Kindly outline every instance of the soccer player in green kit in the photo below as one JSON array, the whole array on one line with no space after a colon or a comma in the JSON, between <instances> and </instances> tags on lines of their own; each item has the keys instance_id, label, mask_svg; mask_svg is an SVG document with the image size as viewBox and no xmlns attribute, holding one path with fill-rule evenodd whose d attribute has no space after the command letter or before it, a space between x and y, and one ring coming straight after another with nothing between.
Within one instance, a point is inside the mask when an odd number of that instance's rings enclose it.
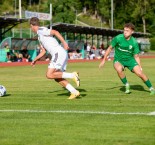
<instances>
[{"instance_id":1,"label":"soccer player in green kit","mask_svg":"<svg viewBox=\"0 0 155 145\"><path fill-rule=\"evenodd\" d=\"M150 91L150 95L155 95L155 89L153 88L151 83L147 76L143 73L141 65L139 56L139 52L140 52L138 44L136 40L132 35L134 31L135 28L133 24L132 23L128 23L124 25L124 30L123 34L120 34L113 38L110 45L107 50L105 54L103 59L99 65L99 68L101 68L105 63L107 57L110 53L113 48L115 49L114 62L113 62L115 70L116 70L118 75L122 82L125 86L126 90L125 93L130 93L130 86L126 78L126 76L124 72L124 68L126 67L131 71L134 73L143 80L143 81L149 89Z\"/></svg>"}]
</instances>

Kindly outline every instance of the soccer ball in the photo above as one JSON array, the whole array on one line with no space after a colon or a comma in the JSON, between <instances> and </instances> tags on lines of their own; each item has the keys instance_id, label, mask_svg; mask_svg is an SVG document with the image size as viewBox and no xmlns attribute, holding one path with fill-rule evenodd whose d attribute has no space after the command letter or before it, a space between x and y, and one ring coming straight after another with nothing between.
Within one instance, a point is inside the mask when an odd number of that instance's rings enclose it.
<instances>
[{"instance_id":1,"label":"soccer ball","mask_svg":"<svg viewBox=\"0 0 155 145\"><path fill-rule=\"evenodd\" d=\"M0 97L4 96L6 93L6 88L2 85L0 85Z\"/></svg>"}]
</instances>

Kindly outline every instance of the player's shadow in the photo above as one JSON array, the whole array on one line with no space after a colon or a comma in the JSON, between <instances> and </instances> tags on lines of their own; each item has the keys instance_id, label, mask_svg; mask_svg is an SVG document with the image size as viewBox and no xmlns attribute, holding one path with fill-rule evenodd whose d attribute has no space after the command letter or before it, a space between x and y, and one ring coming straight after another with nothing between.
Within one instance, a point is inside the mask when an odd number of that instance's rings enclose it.
<instances>
[{"instance_id":1,"label":"player's shadow","mask_svg":"<svg viewBox=\"0 0 155 145\"><path fill-rule=\"evenodd\" d=\"M142 91L149 92L147 89L146 91L142 85L130 85L130 90L135 90ZM119 90L124 92L125 90L125 86L123 86L120 88L121 89Z\"/></svg>"},{"instance_id":2,"label":"player's shadow","mask_svg":"<svg viewBox=\"0 0 155 145\"><path fill-rule=\"evenodd\" d=\"M117 88L121 88L123 86L115 86L117 87L107 88L105 89L107 90L112 90ZM125 88L125 87L124 86L124 88Z\"/></svg>"},{"instance_id":3,"label":"player's shadow","mask_svg":"<svg viewBox=\"0 0 155 145\"><path fill-rule=\"evenodd\" d=\"M135 90L142 91L149 92L147 89L146 91L142 85L130 85L130 90ZM106 89L109 90L117 88L120 88L120 91L125 92L125 86L118 86L116 87Z\"/></svg>"},{"instance_id":4,"label":"player's shadow","mask_svg":"<svg viewBox=\"0 0 155 145\"><path fill-rule=\"evenodd\" d=\"M5 94L4 96L0 96L4 98L5 97L11 96L11 94Z\"/></svg>"},{"instance_id":5,"label":"player's shadow","mask_svg":"<svg viewBox=\"0 0 155 145\"><path fill-rule=\"evenodd\" d=\"M60 92L64 90L66 89L64 87L63 90L62 89L58 90L50 91L47 93L53 93Z\"/></svg>"},{"instance_id":6,"label":"player's shadow","mask_svg":"<svg viewBox=\"0 0 155 145\"><path fill-rule=\"evenodd\" d=\"M147 90L145 90L143 86L139 85L130 85L130 90L134 90L146 92L150 92ZM125 86L122 86L120 89L120 91L124 92L125 90Z\"/></svg>"},{"instance_id":7,"label":"player's shadow","mask_svg":"<svg viewBox=\"0 0 155 145\"><path fill-rule=\"evenodd\" d=\"M63 93L58 93L57 96L70 96L70 93L68 92L64 92L65 89L66 91L65 87L64 90L60 89L62 90L58 90L50 92L49 93L62 92L63 91ZM88 92L84 89L77 88L79 89L76 89L79 91L81 95L78 97L77 98L77 99L81 99L81 98L86 96L86 93L82 93L84 92Z\"/></svg>"}]
</instances>

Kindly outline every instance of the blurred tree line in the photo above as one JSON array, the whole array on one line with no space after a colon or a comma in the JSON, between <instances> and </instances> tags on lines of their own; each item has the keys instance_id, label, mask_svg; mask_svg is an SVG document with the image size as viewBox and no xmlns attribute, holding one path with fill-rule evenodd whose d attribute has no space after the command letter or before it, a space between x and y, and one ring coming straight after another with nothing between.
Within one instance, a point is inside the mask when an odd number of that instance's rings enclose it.
<instances>
[{"instance_id":1,"label":"blurred tree line","mask_svg":"<svg viewBox=\"0 0 155 145\"><path fill-rule=\"evenodd\" d=\"M53 17L52 21L55 23L56 22L71 23L71 24L75 23L75 21L77 14L86 14L84 15L94 16L94 18L99 19L110 28L111 22L111 0L22 0L22 10L28 10L42 12L49 13L50 9L50 3L52 3L52 13ZM155 0L113 0L113 4L114 10L113 8L114 29L122 29L124 24L128 22L132 22L136 27L136 31L147 33L151 33L154 37L155 35ZM0 0L0 16L3 16L7 14L14 14L16 10L18 14L19 0Z\"/></svg>"}]
</instances>

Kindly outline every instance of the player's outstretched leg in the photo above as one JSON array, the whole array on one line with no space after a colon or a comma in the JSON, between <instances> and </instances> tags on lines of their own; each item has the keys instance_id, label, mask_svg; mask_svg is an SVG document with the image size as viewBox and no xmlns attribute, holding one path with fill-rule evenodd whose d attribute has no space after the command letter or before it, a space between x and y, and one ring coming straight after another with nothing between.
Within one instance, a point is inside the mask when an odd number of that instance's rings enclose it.
<instances>
[{"instance_id":1,"label":"player's outstretched leg","mask_svg":"<svg viewBox=\"0 0 155 145\"><path fill-rule=\"evenodd\" d=\"M66 72L56 71L51 69L48 69L46 76L48 79L57 79L62 78L66 79L70 78L71 79L75 82L77 87L81 86L80 85L80 82L79 73L77 72L70 73Z\"/></svg>"},{"instance_id":2,"label":"player's outstretched leg","mask_svg":"<svg viewBox=\"0 0 155 145\"><path fill-rule=\"evenodd\" d=\"M155 90L152 85L149 79L143 72L139 66L135 66L134 68L134 72L137 76L141 78L145 84L149 89L150 91L150 95L155 95Z\"/></svg>"}]
</instances>

